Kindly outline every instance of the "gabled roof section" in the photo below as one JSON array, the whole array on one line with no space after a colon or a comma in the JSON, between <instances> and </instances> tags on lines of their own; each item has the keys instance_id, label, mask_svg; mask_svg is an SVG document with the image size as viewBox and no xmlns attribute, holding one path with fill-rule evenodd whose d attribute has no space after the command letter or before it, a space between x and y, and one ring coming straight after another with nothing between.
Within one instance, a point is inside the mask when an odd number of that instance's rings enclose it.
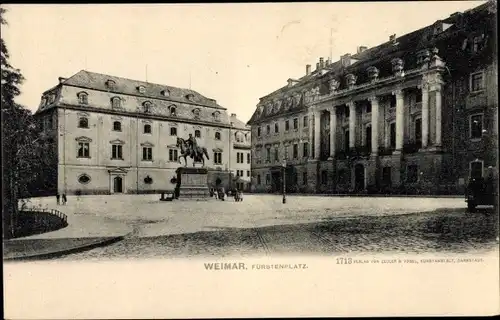
<instances>
[{"instance_id":1,"label":"gabled roof section","mask_svg":"<svg viewBox=\"0 0 500 320\"><path fill-rule=\"evenodd\" d=\"M78 87L97 90L114 92L124 94L147 97L148 98L159 99L185 103L196 104L225 110L227 109L217 104L215 100L204 96L194 90L147 82L119 77L115 76L92 72L86 70L82 70L62 82L63 85L73 86ZM115 84L113 89L109 89L106 84L108 80L112 80ZM144 89L139 90L140 86Z\"/></svg>"}]
</instances>

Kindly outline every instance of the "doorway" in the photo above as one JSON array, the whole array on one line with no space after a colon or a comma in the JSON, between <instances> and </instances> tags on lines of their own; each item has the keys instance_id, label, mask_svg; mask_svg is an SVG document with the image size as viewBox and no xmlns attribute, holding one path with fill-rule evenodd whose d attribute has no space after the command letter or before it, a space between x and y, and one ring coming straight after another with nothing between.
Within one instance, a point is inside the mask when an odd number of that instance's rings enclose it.
<instances>
[{"instance_id":1,"label":"doorway","mask_svg":"<svg viewBox=\"0 0 500 320\"><path fill-rule=\"evenodd\" d=\"M122 193L123 191L123 179L121 177L117 176L118 177L114 177L113 182L113 189L114 193Z\"/></svg>"},{"instance_id":2,"label":"doorway","mask_svg":"<svg viewBox=\"0 0 500 320\"><path fill-rule=\"evenodd\" d=\"M354 187L356 191L360 191L365 189L365 169L363 165L361 164L356 164L354 169L355 177L355 183Z\"/></svg>"}]
</instances>

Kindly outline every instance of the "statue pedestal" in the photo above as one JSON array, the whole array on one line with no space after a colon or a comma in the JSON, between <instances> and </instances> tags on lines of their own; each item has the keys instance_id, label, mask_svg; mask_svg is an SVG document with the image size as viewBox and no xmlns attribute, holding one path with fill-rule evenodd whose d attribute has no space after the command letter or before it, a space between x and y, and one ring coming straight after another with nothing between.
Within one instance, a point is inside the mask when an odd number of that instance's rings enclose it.
<instances>
[{"instance_id":1,"label":"statue pedestal","mask_svg":"<svg viewBox=\"0 0 500 320\"><path fill-rule=\"evenodd\" d=\"M209 190L208 185L208 170L205 168L181 167L176 170L177 176L177 184L176 188L175 197L178 200L193 200L191 201L209 200L211 199Z\"/></svg>"}]
</instances>

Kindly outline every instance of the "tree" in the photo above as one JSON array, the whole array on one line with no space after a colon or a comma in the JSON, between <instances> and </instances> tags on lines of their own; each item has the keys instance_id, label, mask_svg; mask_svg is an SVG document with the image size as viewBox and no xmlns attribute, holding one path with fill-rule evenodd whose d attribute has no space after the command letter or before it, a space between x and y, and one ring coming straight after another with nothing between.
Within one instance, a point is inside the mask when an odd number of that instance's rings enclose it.
<instances>
[{"instance_id":1,"label":"tree","mask_svg":"<svg viewBox=\"0 0 500 320\"><path fill-rule=\"evenodd\" d=\"M45 168L49 161L54 161L47 151L49 147L48 141L42 133L40 125L34 118L31 111L16 103L15 98L21 94L20 87L25 79L19 69L15 69L9 62L9 53L4 40L0 38L1 52L1 97L2 131L2 177L3 189L2 193L3 237L8 238L15 236L16 224L19 211L19 197L29 195L29 187L41 178ZM7 11L0 7L0 22L2 26L7 25L4 15Z\"/></svg>"}]
</instances>

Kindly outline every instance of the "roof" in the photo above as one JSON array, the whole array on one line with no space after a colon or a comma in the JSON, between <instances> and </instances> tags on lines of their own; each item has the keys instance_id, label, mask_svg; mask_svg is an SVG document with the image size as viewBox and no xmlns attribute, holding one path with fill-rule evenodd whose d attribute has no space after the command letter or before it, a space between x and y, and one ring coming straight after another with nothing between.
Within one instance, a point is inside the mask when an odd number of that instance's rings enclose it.
<instances>
[{"instance_id":1,"label":"roof","mask_svg":"<svg viewBox=\"0 0 500 320\"><path fill-rule=\"evenodd\" d=\"M75 86L90 89L106 91L111 91L124 94L141 96L150 98L195 104L226 110L227 109L217 104L215 100L208 98L193 90L189 89L175 87L168 85L158 84L115 76L92 72L86 70L82 70L62 82L63 85ZM106 84L109 79L115 82L115 90L109 90ZM140 93L137 88L143 86L145 89L144 93ZM193 100L188 100L187 95L193 94ZM163 95L164 90L168 90L168 96Z\"/></svg>"},{"instance_id":2,"label":"roof","mask_svg":"<svg viewBox=\"0 0 500 320\"><path fill-rule=\"evenodd\" d=\"M341 61L334 62L323 68L328 72L321 72L317 70L300 78L296 84L292 86L285 85L261 98L261 102L266 104L265 100L280 99L282 95L288 95L315 86L319 86L319 90L325 92L327 85L324 81L334 78L340 81L340 90L346 87L345 74L352 73L357 76L357 83L363 83L368 80L366 70L370 66L376 66L380 71L379 77L384 78L392 73L391 59L398 57L403 58L406 70L416 68L416 52L430 46L437 46L442 54L451 53L453 46L444 46L438 43L449 38L459 30L466 28L480 28L476 20L481 20L484 14L489 14L491 8L496 11L496 2L489 1L462 13L453 14L446 18L412 32L396 38L392 41L388 41L350 56L354 60L352 64L346 67L342 66ZM268 115L263 111L264 117L259 116L258 107L248 122L250 124L258 120L283 115L289 111L281 109L276 113ZM450 24L450 27L434 37L434 27L440 23Z\"/></svg>"},{"instance_id":3,"label":"roof","mask_svg":"<svg viewBox=\"0 0 500 320\"><path fill-rule=\"evenodd\" d=\"M235 116L231 116L230 120L233 126L233 128L237 129L250 130L251 128L251 127L242 121L238 119Z\"/></svg>"}]
</instances>

